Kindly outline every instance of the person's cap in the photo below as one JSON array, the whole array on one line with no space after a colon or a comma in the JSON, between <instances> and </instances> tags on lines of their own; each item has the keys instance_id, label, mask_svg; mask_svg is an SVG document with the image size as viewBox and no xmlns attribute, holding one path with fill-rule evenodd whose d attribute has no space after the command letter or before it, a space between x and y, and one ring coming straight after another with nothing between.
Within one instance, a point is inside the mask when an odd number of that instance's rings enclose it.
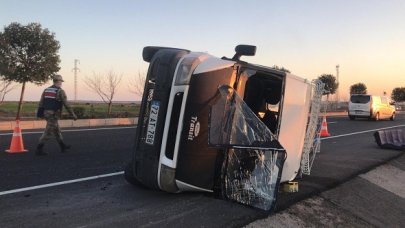
<instances>
[{"instance_id":1,"label":"person's cap","mask_svg":"<svg viewBox=\"0 0 405 228\"><path fill-rule=\"evenodd\" d=\"M53 77L53 81L56 82L56 81L60 81L64 82L64 81L61 75L54 75Z\"/></svg>"}]
</instances>

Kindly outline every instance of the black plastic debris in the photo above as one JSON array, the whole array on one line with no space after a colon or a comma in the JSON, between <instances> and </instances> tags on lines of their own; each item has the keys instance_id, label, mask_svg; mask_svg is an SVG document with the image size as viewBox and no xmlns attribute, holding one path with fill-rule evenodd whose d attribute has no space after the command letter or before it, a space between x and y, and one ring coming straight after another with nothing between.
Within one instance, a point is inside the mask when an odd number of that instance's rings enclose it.
<instances>
[{"instance_id":1,"label":"black plastic debris","mask_svg":"<svg viewBox=\"0 0 405 228\"><path fill-rule=\"evenodd\" d=\"M405 138L401 129L391 129L389 130L385 130L375 131L374 135L376 142L381 148L388 149L400 150L405 151Z\"/></svg>"}]
</instances>

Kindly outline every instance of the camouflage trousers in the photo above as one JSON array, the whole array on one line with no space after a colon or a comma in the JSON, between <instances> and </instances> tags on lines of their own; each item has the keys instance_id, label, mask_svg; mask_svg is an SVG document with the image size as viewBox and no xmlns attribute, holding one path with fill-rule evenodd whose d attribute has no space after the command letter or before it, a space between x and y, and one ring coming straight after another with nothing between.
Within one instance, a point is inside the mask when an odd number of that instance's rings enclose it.
<instances>
[{"instance_id":1,"label":"camouflage trousers","mask_svg":"<svg viewBox=\"0 0 405 228\"><path fill-rule=\"evenodd\" d=\"M46 126L44 133L42 135L39 140L39 143L42 144L46 141L54 137L58 143L62 143L63 141L63 139L58 122L58 119L56 113L52 111L47 111L47 109L44 113L44 117L47 123Z\"/></svg>"}]
</instances>

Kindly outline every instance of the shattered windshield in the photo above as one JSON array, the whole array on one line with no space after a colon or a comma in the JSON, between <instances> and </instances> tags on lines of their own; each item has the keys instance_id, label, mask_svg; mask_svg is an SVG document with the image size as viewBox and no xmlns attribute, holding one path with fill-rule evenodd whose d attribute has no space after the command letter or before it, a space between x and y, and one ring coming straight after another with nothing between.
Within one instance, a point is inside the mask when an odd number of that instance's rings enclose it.
<instances>
[{"instance_id":1,"label":"shattered windshield","mask_svg":"<svg viewBox=\"0 0 405 228\"><path fill-rule=\"evenodd\" d=\"M248 106L230 86L222 86L218 89L219 93L215 103L211 108L210 118L209 141L209 145L220 146L253 146L257 147L264 146L268 146L274 141L275 137L271 131L267 127L251 110Z\"/></svg>"},{"instance_id":2,"label":"shattered windshield","mask_svg":"<svg viewBox=\"0 0 405 228\"><path fill-rule=\"evenodd\" d=\"M265 210L272 211L278 190L282 169L286 156L285 151L268 128L252 111L230 86L222 86L210 110L209 145L223 148L226 153L222 171L223 181L223 194L229 199L244 204Z\"/></svg>"}]
</instances>

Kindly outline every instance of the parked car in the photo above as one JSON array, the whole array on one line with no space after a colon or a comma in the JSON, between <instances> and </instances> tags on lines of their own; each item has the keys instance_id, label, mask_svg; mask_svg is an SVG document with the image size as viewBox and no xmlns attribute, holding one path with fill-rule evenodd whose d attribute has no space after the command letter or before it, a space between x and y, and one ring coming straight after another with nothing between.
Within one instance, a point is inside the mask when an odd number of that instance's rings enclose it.
<instances>
[{"instance_id":1,"label":"parked car","mask_svg":"<svg viewBox=\"0 0 405 228\"><path fill-rule=\"evenodd\" d=\"M147 75L137 128L133 156L125 171L125 177L129 183L174 193L185 191L195 191L212 192L221 197L266 210L273 208L280 182L286 182L294 179L299 172L307 126L312 95L312 82L288 73L263 66L251 64L240 60L240 56L253 56L257 50L255 46L239 45L233 58L219 58L206 53L189 51L184 49L157 47L144 47L143 52L143 59L150 63Z\"/></svg>"},{"instance_id":2,"label":"parked car","mask_svg":"<svg viewBox=\"0 0 405 228\"><path fill-rule=\"evenodd\" d=\"M387 119L394 120L395 118L395 107L389 101L387 97L383 96L366 95L360 94L352 94L350 98L348 109L348 115L351 120L353 120L356 118L367 118L377 120L383 119Z\"/></svg>"}]
</instances>

